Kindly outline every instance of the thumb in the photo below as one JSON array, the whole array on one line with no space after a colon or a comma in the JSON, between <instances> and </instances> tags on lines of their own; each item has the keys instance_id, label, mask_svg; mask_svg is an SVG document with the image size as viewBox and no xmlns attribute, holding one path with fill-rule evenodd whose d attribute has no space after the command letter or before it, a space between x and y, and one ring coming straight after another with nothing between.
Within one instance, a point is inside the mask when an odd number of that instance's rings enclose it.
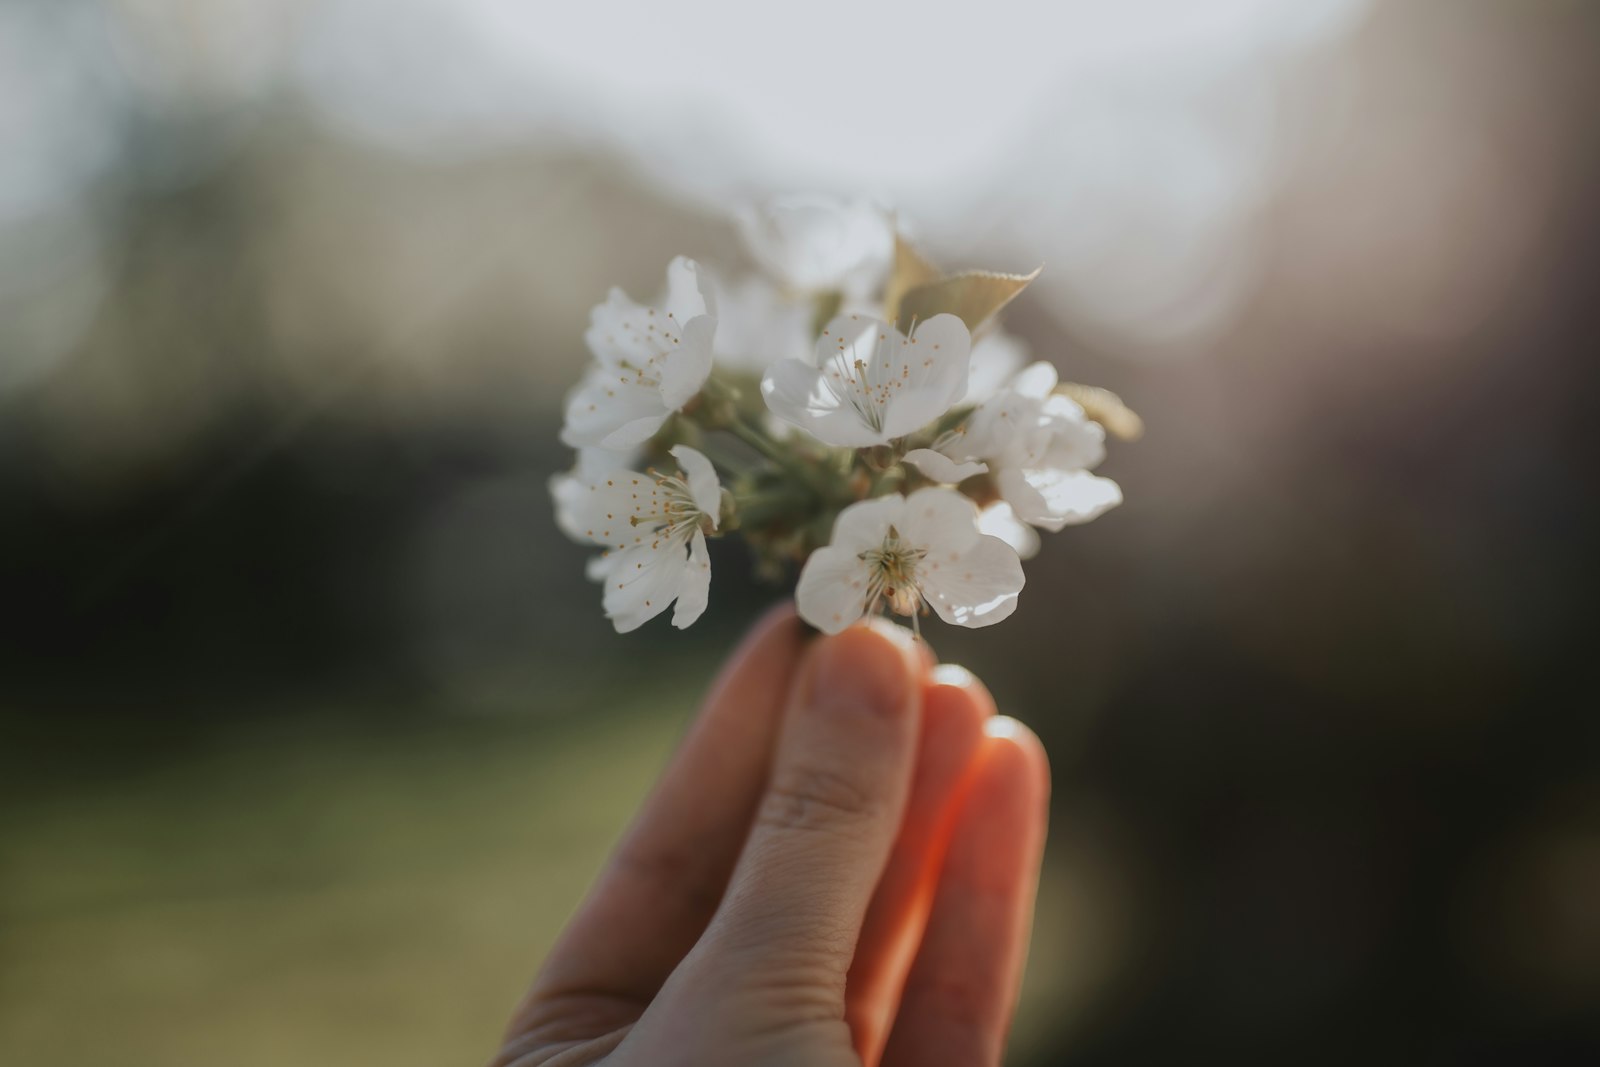
<instances>
[{"instance_id":1,"label":"thumb","mask_svg":"<svg viewBox=\"0 0 1600 1067\"><path fill-rule=\"evenodd\" d=\"M751 833L703 946L710 965L760 985L767 976L791 988L797 980L842 1005L844 984L869 901L884 868L901 821L915 761L924 662L922 652L902 628L884 625L854 628L817 639L806 653L792 688L770 774Z\"/></svg>"}]
</instances>

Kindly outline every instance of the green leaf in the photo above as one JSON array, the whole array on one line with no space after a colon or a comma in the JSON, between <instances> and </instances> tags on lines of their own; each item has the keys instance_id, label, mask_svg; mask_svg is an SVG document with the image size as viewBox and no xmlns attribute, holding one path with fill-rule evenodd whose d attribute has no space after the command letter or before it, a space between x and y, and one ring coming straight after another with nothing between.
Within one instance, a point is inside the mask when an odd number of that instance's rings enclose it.
<instances>
[{"instance_id":1,"label":"green leaf","mask_svg":"<svg viewBox=\"0 0 1600 1067\"><path fill-rule=\"evenodd\" d=\"M940 280L944 273L926 259L898 234L896 234L894 264L884 295L885 317L887 321L896 321L901 301L910 290Z\"/></svg>"},{"instance_id":2,"label":"green leaf","mask_svg":"<svg viewBox=\"0 0 1600 1067\"><path fill-rule=\"evenodd\" d=\"M920 322L942 313L958 315L972 332L1017 296L1041 271L1037 269L1030 274L1020 275L976 271L959 274L910 288L900 301L896 313L896 325L902 332L909 332L914 322Z\"/></svg>"}]
</instances>

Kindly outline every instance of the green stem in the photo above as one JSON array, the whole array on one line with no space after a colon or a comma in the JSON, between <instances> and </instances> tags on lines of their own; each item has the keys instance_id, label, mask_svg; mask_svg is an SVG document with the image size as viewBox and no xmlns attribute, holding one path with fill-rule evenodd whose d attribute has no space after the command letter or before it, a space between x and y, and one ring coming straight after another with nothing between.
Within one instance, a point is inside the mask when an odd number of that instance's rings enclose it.
<instances>
[{"instance_id":1,"label":"green stem","mask_svg":"<svg viewBox=\"0 0 1600 1067\"><path fill-rule=\"evenodd\" d=\"M814 511L815 499L805 487L795 486L735 495L735 505L742 525L763 526L778 520L796 521Z\"/></svg>"},{"instance_id":2,"label":"green stem","mask_svg":"<svg viewBox=\"0 0 1600 1067\"><path fill-rule=\"evenodd\" d=\"M726 427L728 431L786 472L802 485L820 494L822 487L818 485L815 470L796 462L795 457L758 429L736 415Z\"/></svg>"},{"instance_id":3,"label":"green stem","mask_svg":"<svg viewBox=\"0 0 1600 1067\"><path fill-rule=\"evenodd\" d=\"M718 468L732 476L740 476L748 471L750 464L748 457L730 455L724 447L719 447L717 441L708 439L700 442L695 446Z\"/></svg>"}]
</instances>

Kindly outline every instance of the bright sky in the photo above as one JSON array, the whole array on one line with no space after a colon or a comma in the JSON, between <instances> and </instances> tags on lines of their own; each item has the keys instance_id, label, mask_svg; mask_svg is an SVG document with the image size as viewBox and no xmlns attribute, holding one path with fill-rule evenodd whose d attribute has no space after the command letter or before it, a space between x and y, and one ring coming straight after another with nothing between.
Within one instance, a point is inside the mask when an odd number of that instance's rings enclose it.
<instances>
[{"instance_id":1,"label":"bright sky","mask_svg":"<svg viewBox=\"0 0 1600 1067\"><path fill-rule=\"evenodd\" d=\"M625 3L529 0L107 0L102 4L0 6L0 307L54 292L65 311L32 324L62 336L31 347L60 349L69 341L71 273L88 301L93 295L91 227L81 196L121 151L110 102L130 84L143 102L209 114L285 92L302 94L332 128L385 149L432 159L492 152L556 139L619 155L676 197L716 208L775 192L817 189L872 196L893 207L935 254L983 246L1009 258L994 266L1047 266L1035 291L1061 314L1153 355L1205 337L1236 309L1254 273L1244 229L1272 193L1284 160L1276 106L1281 81L1320 50L1336 47L1362 20L1370 0L921 0L810 0L782 5L739 0L653 0ZM40 247L67 257L58 271L40 260Z\"/></svg>"},{"instance_id":2,"label":"bright sky","mask_svg":"<svg viewBox=\"0 0 1600 1067\"><path fill-rule=\"evenodd\" d=\"M323 6L299 61L300 76L336 123L405 151L451 153L549 135L619 152L677 195L709 206L780 190L824 189L874 195L919 226L935 248L994 243L1049 266L1042 284L1070 314L1157 346L1221 322L1249 284L1250 264L1239 248L1239 229L1270 192L1277 163L1274 101L1277 79L1310 52L1336 43L1360 22L1367 0L1101 0L924 2L909 19L907 4L867 0L822 0L783 7L730 0L548 5L509 0L338 0Z\"/></svg>"}]
</instances>

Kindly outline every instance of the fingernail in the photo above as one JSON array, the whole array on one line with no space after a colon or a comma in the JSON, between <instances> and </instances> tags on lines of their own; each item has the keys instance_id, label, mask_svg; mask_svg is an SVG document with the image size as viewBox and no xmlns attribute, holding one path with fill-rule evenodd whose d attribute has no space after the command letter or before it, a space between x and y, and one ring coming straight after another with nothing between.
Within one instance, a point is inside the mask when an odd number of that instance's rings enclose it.
<instances>
[{"instance_id":1,"label":"fingernail","mask_svg":"<svg viewBox=\"0 0 1600 1067\"><path fill-rule=\"evenodd\" d=\"M1031 732L1020 721L1008 716L998 715L986 721L984 728L986 735L996 738L1017 739L1023 739Z\"/></svg>"},{"instance_id":2,"label":"fingernail","mask_svg":"<svg viewBox=\"0 0 1600 1067\"><path fill-rule=\"evenodd\" d=\"M945 663L933 667L931 674L932 684L961 688L968 688L977 680L967 669L956 664Z\"/></svg>"},{"instance_id":3,"label":"fingernail","mask_svg":"<svg viewBox=\"0 0 1600 1067\"><path fill-rule=\"evenodd\" d=\"M858 627L819 641L814 650L810 696L812 703L851 709L868 714L894 714L907 703L910 678L904 644L872 628Z\"/></svg>"}]
</instances>

